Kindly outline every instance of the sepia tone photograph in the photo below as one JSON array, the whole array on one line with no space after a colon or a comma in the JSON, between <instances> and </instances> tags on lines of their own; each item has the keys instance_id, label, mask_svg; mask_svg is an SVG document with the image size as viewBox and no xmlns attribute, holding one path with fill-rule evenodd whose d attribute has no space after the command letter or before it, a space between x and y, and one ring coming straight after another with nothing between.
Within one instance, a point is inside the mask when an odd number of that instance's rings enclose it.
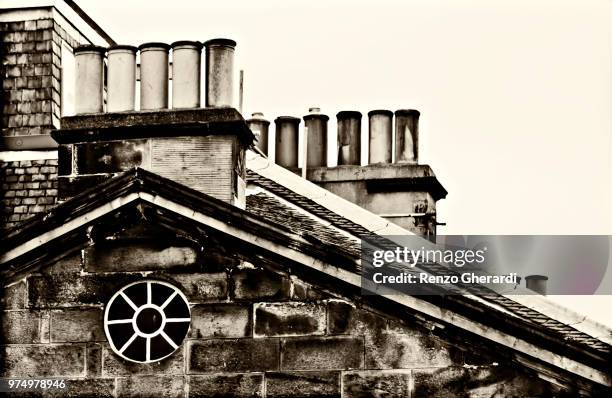
<instances>
[{"instance_id":1,"label":"sepia tone photograph","mask_svg":"<svg viewBox=\"0 0 612 398\"><path fill-rule=\"evenodd\" d=\"M147 1L89 0L0 0L0 394L19 397L260 397L265 398L612 397L612 199L612 0L204 0Z\"/></svg>"}]
</instances>

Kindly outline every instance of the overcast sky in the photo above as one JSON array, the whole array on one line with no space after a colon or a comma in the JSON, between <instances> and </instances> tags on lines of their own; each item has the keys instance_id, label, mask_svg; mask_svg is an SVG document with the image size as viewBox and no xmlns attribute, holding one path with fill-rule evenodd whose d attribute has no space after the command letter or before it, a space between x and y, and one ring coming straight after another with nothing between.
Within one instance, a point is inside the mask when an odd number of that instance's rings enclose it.
<instances>
[{"instance_id":1,"label":"overcast sky","mask_svg":"<svg viewBox=\"0 0 612 398\"><path fill-rule=\"evenodd\" d=\"M450 194L439 203L439 221L448 223L439 232L449 234L612 234L612 8L611 0L395 0L358 1L354 0L224 0L220 1L80 0L79 5L118 42L136 45L147 41L206 40L215 37L227 37L237 40L236 67L245 70L245 114L261 110L271 120L280 115L304 116L310 106L318 106L334 120L339 110L358 110L414 108L421 111L420 143L421 163L429 164Z\"/></svg>"}]
</instances>

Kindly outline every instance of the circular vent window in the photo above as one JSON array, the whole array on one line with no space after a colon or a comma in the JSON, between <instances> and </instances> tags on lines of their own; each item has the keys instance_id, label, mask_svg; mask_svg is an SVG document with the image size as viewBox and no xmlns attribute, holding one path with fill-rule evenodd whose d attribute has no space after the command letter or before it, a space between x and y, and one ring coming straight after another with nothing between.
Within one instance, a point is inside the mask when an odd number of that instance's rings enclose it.
<instances>
[{"instance_id":1,"label":"circular vent window","mask_svg":"<svg viewBox=\"0 0 612 398\"><path fill-rule=\"evenodd\" d=\"M106 336L114 352L125 359L140 363L147 363L161 360L174 352L182 343L189 329L190 323L190 310L186 297L175 287L165 282L149 280L144 280L127 285L113 295L106 307L104 317L104 325Z\"/></svg>"}]
</instances>

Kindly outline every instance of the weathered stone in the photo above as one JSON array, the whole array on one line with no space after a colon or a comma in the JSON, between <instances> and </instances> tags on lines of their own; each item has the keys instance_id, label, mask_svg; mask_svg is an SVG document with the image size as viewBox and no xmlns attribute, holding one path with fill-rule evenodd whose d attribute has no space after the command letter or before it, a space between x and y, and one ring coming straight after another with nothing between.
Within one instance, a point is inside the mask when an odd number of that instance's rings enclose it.
<instances>
[{"instance_id":1,"label":"weathered stone","mask_svg":"<svg viewBox=\"0 0 612 398\"><path fill-rule=\"evenodd\" d=\"M41 269L41 272L47 274L77 273L81 271L82 267L81 252L79 251L56 261L52 264Z\"/></svg>"},{"instance_id":2,"label":"weathered stone","mask_svg":"<svg viewBox=\"0 0 612 398\"><path fill-rule=\"evenodd\" d=\"M218 337L246 337L251 335L252 331L251 312L250 305L244 304L240 304L222 303L224 304L195 305L191 310L191 322L190 337L195 338Z\"/></svg>"},{"instance_id":3,"label":"weathered stone","mask_svg":"<svg viewBox=\"0 0 612 398\"><path fill-rule=\"evenodd\" d=\"M86 354L86 371L88 377L97 377L101 376L102 372L102 345L97 343L92 343L87 345Z\"/></svg>"},{"instance_id":4,"label":"weathered stone","mask_svg":"<svg viewBox=\"0 0 612 398\"><path fill-rule=\"evenodd\" d=\"M340 385L340 372L271 372L266 374L266 396L269 398L288 398L292 397L335 398L341 396Z\"/></svg>"},{"instance_id":5,"label":"weathered stone","mask_svg":"<svg viewBox=\"0 0 612 398\"><path fill-rule=\"evenodd\" d=\"M375 338L367 339L365 349L366 367L372 369L395 369L419 367L444 367L453 365L454 354L461 354L458 350L444 344L438 338L416 331L407 330L404 332L393 330L377 334ZM458 356L457 361L462 360Z\"/></svg>"},{"instance_id":6,"label":"weathered stone","mask_svg":"<svg viewBox=\"0 0 612 398\"><path fill-rule=\"evenodd\" d=\"M325 333L326 325L326 309L324 305L317 303L293 302L287 302L283 303L259 303L255 304L255 336L277 336L300 335L321 335Z\"/></svg>"},{"instance_id":7,"label":"weathered stone","mask_svg":"<svg viewBox=\"0 0 612 398\"><path fill-rule=\"evenodd\" d=\"M359 369L363 367L363 353L364 347L363 338L355 337L306 337L302 338L287 338L282 340L281 353L281 369L286 370L308 370L331 369Z\"/></svg>"},{"instance_id":8,"label":"weathered stone","mask_svg":"<svg viewBox=\"0 0 612 398\"><path fill-rule=\"evenodd\" d=\"M531 377L521 374L514 369L503 367L481 367L477 368L451 367L439 369L419 369L413 371L414 383L414 389L412 394L413 398L430 397L450 398L459 396L474 397L493 397L558 396L577 396L576 392L565 391L536 377Z\"/></svg>"},{"instance_id":9,"label":"weathered stone","mask_svg":"<svg viewBox=\"0 0 612 398\"><path fill-rule=\"evenodd\" d=\"M26 300L26 284L24 280L19 282L11 285L2 289L2 294L0 294L0 308L7 309L21 309L25 308Z\"/></svg>"},{"instance_id":10,"label":"weathered stone","mask_svg":"<svg viewBox=\"0 0 612 398\"><path fill-rule=\"evenodd\" d=\"M324 299L329 298L329 294L322 291L316 287L305 282L301 280L293 274L290 278L292 286L292 294L291 299L296 300L320 300Z\"/></svg>"},{"instance_id":11,"label":"weathered stone","mask_svg":"<svg viewBox=\"0 0 612 398\"><path fill-rule=\"evenodd\" d=\"M0 323L1 327L0 344L27 344L43 342L45 336L41 336L41 315L36 311L4 311L0 313Z\"/></svg>"},{"instance_id":12,"label":"weathered stone","mask_svg":"<svg viewBox=\"0 0 612 398\"><path fill-rule=\"evenodd\" d=\"M228 279L226 273L200 273L196 274L173 274L167 276L176 282L191 303L203 303L212 301L225 300L228 296Z\"/></svg>"},{"instance_id":13,"label":"weathered stone","mask_svg":"<svg viewBox=\"0 0 612 398\"><path fill-rule=\"evenodd\" d=\"M28 302L31 307L77 306L83 304L105 304L119 288L142 278L140 274L94 274L82 275L75 273L60 273L45 275L32 275L28 277Z\"/></svg>"},{"instance_id":14,"label":"weathered stone","mask_svg":"<svg viewBox=\"0 0 612 398\"><path fill-rule=\"evenodd\" d=\"M387 321L382 317L372 312L357 308L348 302L341 300L328 300L328 334L335 334L373 335L387 328Z\"/></svg>"},{"instance_id":15,"label":"weathered stone","mask_svg":"<svg viewBox=\"0 0 612 398\"><path fill-rule=\"evenodd\" d=\"M364 397L402 398L410 396L410 371L399 372L371 371L356 372L344 373L342 382L343 388L343 397L349 398ZM439 397L436 395L431 395L427 397Z\"/></svg>"},{"instance_id":16,"label":"weathered stone","mask_svg":"<svg viewBox=\"0 0 612 398\"><path fill-rule=\"evenodd\" d=\"M85 250L85 269L90 272L112 272L143 271L187 269L196 265L197 253L192 247L175 246L170 243L158 242L127 243L123 242L99 242L95 246Z\"/></svg>"},{"instance_id":17,"label":"weathered stone","mask_svg":"<svg viewBox=\"0 0 612 398\"><path fill-rule=\"evenodd\" d=\"M180 348L168 357L160 361L146 364L142 364L128 361L123 359L116 355L108 345L105 345L103 349L103 368L102 372L103 376L120 376L143 375L182 375L184 371L184 362L183 347Z\"/></svg>"},{"instance_id":18,"label":"weathered stone","mask_svg":"<svg viewBox=\"0 0 612 398\"><path fill-rule=\"evenodd\" d=\"M41 395L44 397L57 397L58 395L62 397L81 397L85 396L93 398L99 398L114 397L115 383L115 379L65 379L66 386L66 390L52 390L46 391Z\"/></svg>"},{"instance_id":19,"label":"weathered stone","mask_svg":"<svg viewBox=\"0 0 612 398\"><path fill-rule=\"evenodd\" d=\"M117 396L126 397L151 397L155 396L172 397L184 397L184 386L185 382L183 376L144 376L124 378L117 378Z\"/></svg>"},{"instance_id":20,"label":"weathered stone","mask_svg":"<svg viewBox=\"0 0 612 398\"><path fill-rule=\"evenodd\" d=\"M59 311L51 311L51 342L88 342L101 341L105 340L105 336L103 328L103 310L96 308L72 308Z\"/></svg>"},{"instance_id":21,"label":"weathered stone","mask_svg":"<svg viewBox=\"0 0 612 398\"><path fill-rule=\"evenodd\" d=\"M0 350L0 375L3 377L59 377L63 376L68 377L80 377L84 376L85 370L85 347L80 345L5 345Z\"/></svg>"},{"instance_id":22,"label":"weathered stone","mask_svg":"<svg viewBox=\"0 0 612 398\"><path fill-rule=\"evenodd\" d=\"M205 375L189 376L189 397L224 398L236 398L259 397L263 397L263 375L250 373L248 374L219 374Z\"/></svg>"},{"instance_id":23,"label":"weathered stone","mask_svg":"<svg viewBox=\"0 0 612 398\"><path fill-rule=\"evenodd\" d=\"M272 272L260 269L244 269L237 270L232 274L233 288L232 296L236 299L240 299L279 300L288 299L290 296L290 281L287 276Z\"/></svg>"},{"instance_id":24,"label":"weathered stone","mask_svg":"<svg viewBox=\"0 0 612 398\"><path fill-rule=\"evenodd\" d=\"M189 373L194 373L214 371L226 371L230 372L251 371L261 371L278 370L279 364L279 341L276 339L252 339L222 339L198 341L190 341L188 347L190 353L189 358Z\"/></svg>"}]
</instances>

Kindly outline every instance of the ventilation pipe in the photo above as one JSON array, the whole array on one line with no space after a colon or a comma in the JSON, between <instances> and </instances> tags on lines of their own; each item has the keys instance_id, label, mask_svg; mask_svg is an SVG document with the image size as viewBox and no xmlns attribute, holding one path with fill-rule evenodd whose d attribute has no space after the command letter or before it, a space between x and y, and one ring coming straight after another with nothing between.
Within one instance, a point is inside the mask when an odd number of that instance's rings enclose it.
<instances>
[{"instance_id":1,"label":"ventilation pipe","mask_svg":"<svg viewBox=\"0 0 612 398\"><path fill-rule=\"evenodd\" d=\"M396 123L395 138L396 142L395 161L397 163L418 163L418 125L420 112L416 110L407 109L403 110L397 110L395 113L396 118L395 125Z\"/></svg>"},{"instance_id":2,"label":"ventilation pipe","mask_svg":"<svg viewBox=\"0 0 612 398\"><path fill-rule=\"evenodd\" d=\"M525 277L526 283L526 287L542 295L547 295L547 285L548 277L543 275L530 275Z\"/></svg>"},{"instance_id":3,"label":"ventilation pipe","mask_svg":"<svg viewBox=\"0 0 612 398\"><path fill-rule=\"evenodd\" d=\"M202 43L195 41L178 41L171 44L172 52L172 108L196 108L200 107L200 95L201 55Z\"/></svg>"},{"instance_id":4,"label":"ventilation pipe","mask_svg":"<svg viewBox=\"0 0 612 398\"><path fill-rule=\"evenodd\" d=\"M75 110L76 114L92 113L98 113L103 112L103 72L104 56L106 49L102 47L90 45L86 45L77 47L74 52L76 64Z\"/></svg>"},{"instance_id":5,"label":"ventilation pipe","mask_svg":"<svg viewBox=\"0 0 612 398\"><path fill-rule=\"evenodd\" d=\"M168 54L170 46L164 43L146 43L139 46L140 54L140 110L161 109L168 108Z\"/></svg>"},{"instance_id":6,"label":"ventilation pipe","mask_svg":"<svg viewBox=\"0 0 612 398\"><path fill-rule=\"evenodd\" d=\"M116 45L109 47L107 55L108 70L107 81L107 112L112 112L133 111L135 107L136 73L136 54L137 48L133 46L123 45Z\"/></svg>"},{"instance_id":7,"label":"ventilation pipe","mask_svg":"<svg viewBox=\"0 0 612 398\"><path fill-rule=\"evenodd\" d=\"M276 163L286 168L298 168L298 131L300 120L299 118L288 116L281 116L275 119L276 129L275 159Z\"/></svg>"},{"instance_id":8,"label":"ventilation pipe","mask_svg":"<svg viewBox=\"0 0 612 398\"><path fill-rule=\"evenodd\" d=\"M338 146L338 165L361 165L361 147L360 143L361 135L361 121L362 113L355 111L342 111L337 114Z\"/></svg>"},{"instance_id":9,"label":"ventilation pipe","mask_svg":"<svg viewBox=\"0 0 612 398\"><path fill-rule=\"evenodd\" d=\"M327 115L321 114L319 108L309 108L309 114L303 117L307 133L307 158L306 167L323 167L327 165L327 125L329 118Z\"/></svg>"},{"instance_id":10,"label":"ventilation pipe","mask_svg":"<svg viewBox=\"0 0 612 398\"><path fill-rule=\"evenodd\" d=\"M210 40L204 43L206 50L206 106L210 107L233 106L233 62L236 43L234 40L220 38Z\"/></svg>"},{"instance_id":11,"label":"ventilation pipe","mask_svg":"<svg viewBox=\"0 0 612 398\"><path fill-rule=\"evenodd\" d=\"M383 163L391 163L392 159L392 124L393 112L386 110L373 110L368 113L369 123L369 157L368 164Z\"/></svg>"},{"instance_id":12,"label":"ventilation pipe","mask_svg":"<svg viewBox=\"0 0 612 398\"><path fill-rule=\"evenodd\" d=\"M269 126L270 122L264 118L264 114L260 112L252 113L252 118L245 120L250 130L252 131L256 138L256 146L264 155L268 156L268 140Z\"/></svg>"}]
</instances>

